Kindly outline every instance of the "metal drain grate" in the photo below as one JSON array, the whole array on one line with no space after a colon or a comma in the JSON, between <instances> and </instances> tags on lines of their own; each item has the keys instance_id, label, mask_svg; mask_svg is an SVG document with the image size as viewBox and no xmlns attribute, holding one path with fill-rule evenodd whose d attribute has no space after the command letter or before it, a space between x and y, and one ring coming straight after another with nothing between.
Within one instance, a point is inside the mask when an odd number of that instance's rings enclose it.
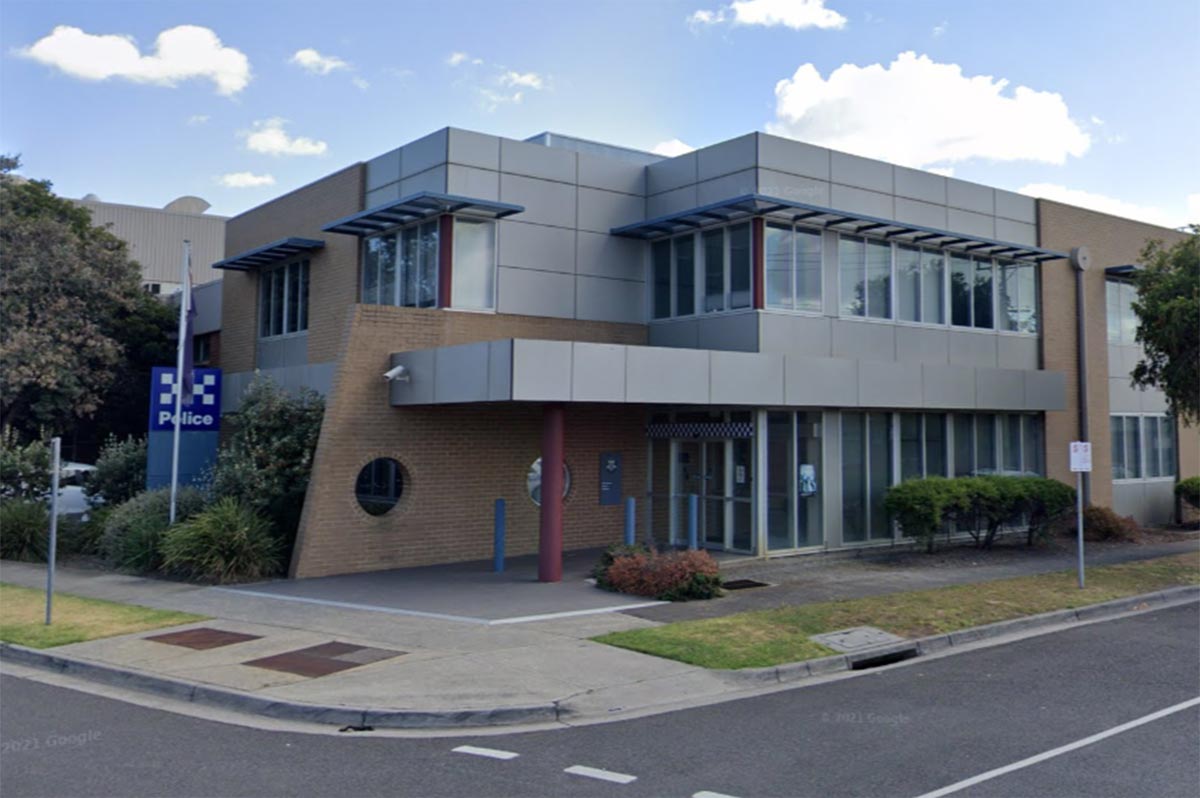
<instances>
[{"instance_id":1,"label":"metal drain grate","mask_svg":"<svg viewBox=\"0 0 1200 798\"><path fill-rule=\"evenodd\" d=\"M746 589L766 587L771 585L766 583L750 579L739 579L722 583L722 587L727 590L742 590Z\"/></svg>"}]
</instances>

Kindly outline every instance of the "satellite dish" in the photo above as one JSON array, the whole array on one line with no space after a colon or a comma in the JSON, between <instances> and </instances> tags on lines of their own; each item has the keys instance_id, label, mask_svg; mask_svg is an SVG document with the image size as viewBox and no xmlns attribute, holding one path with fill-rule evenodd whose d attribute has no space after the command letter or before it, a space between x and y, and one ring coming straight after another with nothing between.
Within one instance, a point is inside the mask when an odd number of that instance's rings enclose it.
<instances>
[{"instance_id":1,"label":"satellite dish","mask_svg":"<svg viewBox=\"0 0 1200 798\"><path fill-rule=\"evenodd\" d=\"M210 203L199 197L186 195L173 200L164 207L164 210L172 212L195 214L202 214L210 207Z\"/></svg>"},{"instance_id":2,"label":"satellite dish","mask_svg":"<svg viewBox=\"0 0 1200 798\"><path fill-rule=\"evenodd\" d=\"M1089 250L1086 246L1080 246L1073 249L1070 254L1070 262L1075 269L1082 272L1087 270L1091 265L1091 258Z\"/></svg>"}]
</instances>

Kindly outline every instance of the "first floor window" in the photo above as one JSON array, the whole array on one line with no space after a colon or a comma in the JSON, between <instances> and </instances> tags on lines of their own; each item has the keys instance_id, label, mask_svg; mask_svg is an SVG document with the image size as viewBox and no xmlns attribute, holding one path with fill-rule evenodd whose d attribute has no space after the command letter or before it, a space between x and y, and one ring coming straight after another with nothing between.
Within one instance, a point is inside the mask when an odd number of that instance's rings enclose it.
<instances>
[{"instance_id":1,"label":"first floor window","mask_svg":"<svg viewBox=\"0 0 1200 798\"><path fill-rule=\"evenodd\" d=\"M657 319L671 317L671 243L669 239L653 242L651 251L652 265L653 299L653 318Z\"/></svg>"},{"instance_id":2,"label":"first floor window","mask_svg":"<svg viewBox=\"0 0 1200 798\"><path fill-rule=\"evenodd\" d=\"M481 309L490 310L495 308L496 280L496 225L493 221L457 218L454 222L452 257L452 305L457 308Z\"/></svg>"},{"instance_id":3,"label":"first floor window","mask_svg":"<svg viewBox=\"0 0 1200 798\"><path fill-rule=\"evenodd\" d=\"M421 223L398 231L365 238L362 262L362 303L377 304L410 307L435 307L437 303L439 239L438 224L436 220Z\"/></svg>"},{"instance_id":4,"label":"first floor window","mask_svg":"<svg viewBox=\"0 0 1200 798\"><path fill-rule=\"evenodd\" d=\"M1126 281L1108 280L1106 284L1106 302L1108 339L1109 343L1132 344L1136 343L1138 320L1131 306L1137 299L1137 288L1131 283Z\"/></svg>"},{"instance_id":5,"label":"first floor window","mask_svg":"<svg viewBox=\"0 0 1200 798\"><path fill-rule=\"evenodd\" d=\"M840 236L839 241L839 266L842 314L885 319L892 318L891 299L891 245L886 242L852 236Z\"/></svg>"},{"instance_id":6,"label":"first floor window","mask_svg":"<svg viewBox=\"0 0 1200 798\"><path fill-rule=\"evenodd\" d=\"M822 259L821 232L772 222L765 225L766 306L772 308L821 312Z\"/></svg>"},{"instance_id":7,"label":"first floor window","mask_svg":"<svg viewBox=\"0 0 1200 798\"><path fill-rule=\"evenodd\" d=\"M309 261L303 260L275 267L260 274L260 337L264 338L300 332L308 329L308 299Z\"/></svg>"},{"instance_id":8,"label":"first floor window","mask_svg":"<svg viewBox=\"0 0 1200 798\"><path fill-rule=\"evenodd\" d=\"M997 295L999 310L999 330L1033 333L1038 332L1038 296L1036 267L1031 263L1000 262L997 269L999 281Z\"/></svg>"}]
</instances>

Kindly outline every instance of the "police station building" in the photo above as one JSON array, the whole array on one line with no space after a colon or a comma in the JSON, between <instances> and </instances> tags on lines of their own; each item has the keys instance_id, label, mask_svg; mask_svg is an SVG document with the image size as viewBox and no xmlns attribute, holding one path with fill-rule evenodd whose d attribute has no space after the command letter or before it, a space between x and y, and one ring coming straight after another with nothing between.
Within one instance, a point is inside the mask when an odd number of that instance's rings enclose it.
<instances>
[{"instance_id":1,"label":"police station building","mask_svg":"<svg viewBox=\"0 0 1200 798\"><path fill-rule=\"evenodd\" d=\"M759 556L893 544L901 539L881 504L888 485L924 475L1043 473L1069 482L1068 443L1087 433L1095 448L1089 500L1151 523L1170 520L1173 483L1198 471L1200 436L1168 417L1161 394L1130 389L1128 373L1138 356L1130 331L1131 271L1147 238L1178 239L1173 231L755 132L672 159L549 133L522 141L445 128L364 163L357 163L228 221L221 348L225 412L232 412L254 372L325 394L327 407L290 575L300 577L486 558L491 555L494 500L507 500L509 554L600 546L621 540L625 497L636 497L638 537L685 542L690 494L697 496L699 539L710 549Z\"/></svg>"}]
</instances>

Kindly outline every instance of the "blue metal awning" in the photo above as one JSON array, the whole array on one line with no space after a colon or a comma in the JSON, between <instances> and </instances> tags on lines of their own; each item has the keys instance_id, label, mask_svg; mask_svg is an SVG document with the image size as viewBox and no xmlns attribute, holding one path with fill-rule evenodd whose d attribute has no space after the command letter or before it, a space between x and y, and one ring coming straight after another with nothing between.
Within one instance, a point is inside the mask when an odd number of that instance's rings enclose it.
<instances>
[{"instance_id":1,"label":"blue metal awning","mask_svg":"<svg viewBox=\"0 0 1200 798\"><path fill-rule=\"evenodd\" d=\"M692 230L709 225L762 216L824 227L848 233L866 233L905 243L922 244L978 254L1041 262L1069 258L1068 253L906 223L759 194L747 194L689 210L662 216L612 229L611 234L649 240Z\"/></svg>"},{"instance_id":2,"label":"blue metal awning","mask_svg":"<svg viewBox=\"0 0 1200 798\"><path fill-rule=\"evenodd\" d=\"M213 264L214 269L247 270L282 261L301 253L323 248L325 244L324 240L293 237L288 237L223 260Z\"/></svg>"},{"instance_id":3,"label":"blue metal awning","mask_svg":"<svg viewBox=\"0 0 1200 798\"><path fill-rule=\"evenodd\" d=\"M519 205L454 195L425 191L354 214L325 225L323 231L361 236L371 235L386 229L443 214L462 213L496 219L523 212L525 208Z\"/></svg>"}]
</instances>

